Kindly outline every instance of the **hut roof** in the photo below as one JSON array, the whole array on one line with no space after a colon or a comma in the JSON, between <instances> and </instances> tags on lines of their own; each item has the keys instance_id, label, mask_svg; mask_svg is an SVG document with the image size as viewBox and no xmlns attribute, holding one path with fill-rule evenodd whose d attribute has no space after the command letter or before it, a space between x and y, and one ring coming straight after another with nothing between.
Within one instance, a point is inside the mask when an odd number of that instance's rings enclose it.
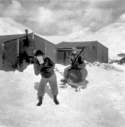
<instances>
[{"instance_id":1,"label":"hut roof","mask_svg":"<svg viewBox=\"0 0 125 127\"><path fill-rule=\"evenodd\" d=\"M98 42L96 41L87 41L85 42L62 42L58 44L57 45L57 49L70 49L74 47L81 48L81 47L91 45L93 43Z\"/></svg>"}]
</instances>

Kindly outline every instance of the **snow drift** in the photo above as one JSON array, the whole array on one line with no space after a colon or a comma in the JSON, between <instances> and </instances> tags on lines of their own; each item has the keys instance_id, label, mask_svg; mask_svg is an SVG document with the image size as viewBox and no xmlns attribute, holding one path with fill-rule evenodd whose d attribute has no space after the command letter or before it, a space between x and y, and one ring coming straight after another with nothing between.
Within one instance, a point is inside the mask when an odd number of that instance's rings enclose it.
<instances>
[{"instance_id":1,"label":"snow drift","mask_svg":"<svg viewBox=\"0 0 125 127\"><path fill-rule=\"evenodd\" d=\"M46 87L46 91L43 102L43 105L39 107L36 106L37 102L37 91L40 79L40 76L35 76L34 73L33 66L29 65L23 72L14 71L7 72L0 70L0 94L1 92L0 101L0 126L5 127L35 127L33 126L42 127L40 126L47 127L70 127L68 126L77 127L105 127L103 126L110 127L124 127L125 123L125 106L124 108L125 102L125 96L124 98L125 90L124 80L125 71L119 71L111 69L109 70L104 69L102 64L99 66L91 64L91 66L87 65L87 69L89 73L87 79L89 83L86 89L82 90L79 92L75 92L74 88L69 87L64 89L60 88L59 81L58 84L59 92L58 99L60 103L58 106L54 104L49 85L48 83ZM56 65L61 72L66 67L61 65ZM58 80L62 77L57 71L56 73Z\"/></svg>"}]
</instances>

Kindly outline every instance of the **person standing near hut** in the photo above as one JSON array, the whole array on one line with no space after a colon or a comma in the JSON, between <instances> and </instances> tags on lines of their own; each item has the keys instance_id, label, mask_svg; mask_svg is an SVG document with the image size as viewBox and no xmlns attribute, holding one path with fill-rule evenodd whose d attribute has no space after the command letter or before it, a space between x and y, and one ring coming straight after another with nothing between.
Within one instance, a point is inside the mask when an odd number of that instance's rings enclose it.
<instances>
[{"instance_id":1,"label":"person standing near hut","mask_svg":"<svg viewBox=\"0 0 125 127\"><path fill-rule=\"evenodd\" d=\"M37 94L39 98L39 102L38 102L37 106L40 106L42 103L43 98L45 91L45 87L48 82L49 82L53 96L53 100L57 106L59 103L57 99L58 89L57 83L57 79L56 75L54 71L54 66L55 66L54 62L50 59L51 58L45 57L44 53L40 50L37 50L35 54L34 63L34 70L36 75L42 74L40 75L42 76L38 90L38 94Z\"/></svg>"}]
</instances>

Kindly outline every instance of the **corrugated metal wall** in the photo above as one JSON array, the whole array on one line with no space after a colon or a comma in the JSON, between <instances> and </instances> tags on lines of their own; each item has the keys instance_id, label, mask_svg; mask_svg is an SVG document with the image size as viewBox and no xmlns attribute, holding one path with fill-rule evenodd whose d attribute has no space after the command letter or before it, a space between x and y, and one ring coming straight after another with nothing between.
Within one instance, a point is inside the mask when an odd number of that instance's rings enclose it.
<instances>
[{"instance_id":1,"label":"corrugated metal wall","mask_svg":"<svg viewBox=\"0 0 125 127\"><path fill-rule=\"evenodd\" d=\"M97 47L97 43L95 43L97 42L93 43L89 46L90 48L90 62L92 63L96 61L97 61L97 49L98 51Z\"/></svg>"},{"instance_id":2,"label":"corrugated metal wall","mask_svg":"<svg viewBox=\"0 0 125 127\"><path fill-rule=\"evenodd\" d=\"M103 61L102 54L103 46L99 43L97 43L97 50L98 48L97 53L97 58L98 62L102 62Z\"/></svg>"},{"instance_id":3,"label":"corrugated metal wall","mask_svg":"<svg viewBox=\"0 0 125 127\"><path fill-rule=\"evenodd\" d=\"M83 51L82 55L85 60L92 63L93 62L97 60L97 46L95 41L94 43L93 43L86 47L85 48Z\"/></svg>"},{"instance_id":4,"label":"corrugated metal wall","mask_svg":"<svg viewBox=\"0 0 125 127\"><path fill-rule=\"evenodd\" d=\"M36 35L35 35L34 39L34 43L37 50L42 50L45 54L45 40L40 37Z\"/></svg>"},{"instance_id":5,"label":"corrugated metal wall","mask_svg":"<svg viewBox=\"0 0 125 127\"><path fill-rule=\"evenodd\" d=\"M86 47L83 51L82 55L85 60L89 62L90 60L90 46Z\"/></svg>"},{"instance_id":6,"label":"corrugated metal wall","mask_svg":"<svg viewBox=\"0 0 125 127\"><path fill-rule=\"evenodd\" d=\"M11 66L9 67L13 66L11 67L15 66L15 65L17 61L17 40L15 40L8 42L4 43L4 66Z\"/></svg>"},{"instance_id":7,"label":"corrugated metal wall","mask_svg":"<svg viewBox=\"0 0 125 127\"><path fill-rule=\"evenodd\" d=\"M4 68L7 67L11 67L9 68L13 67L11 68L16 67L17 60L17 56L19 56L17 53L17 39L14 39L7 42L4 42ZM23 46L24 42L22 41L27 37L21 37L19 40L19 54L23 52L24 51L24 47Z\"/></svg>"},{"instance_id":8,"label":"corrugated metal wall","mask_svg":"<svg viewBox=\"0 0 125 127\"><path fill-rule=\"evenodd\" d=\"M64 52L65 54L64 50L58 50L57 53L57 63L59 64L63 64L64 66L65 60L64 62L65 57L64 59Z\"/></svg>"},{"instance_id":9,"label":"corrugated metal wall","mask_svg":"<svg viewBox=\"0 0 125 127\"><path fill-rule=\"evenodd\" d=\"M56 54L57 56L56 49L56 45L53 44L47 41L45 41L45 56L51 58L51 59L55 64L57 61L57 57Z\"/></svg>"},{"instance_id":10,"label":"corrugated metal wall","mask_svg":"<svg viewBox=\"0 0 125 127\"><path fill-rule=\"evenodd\" d=\"M69 65L69 61L67 57L71 54L71 48L70 50L66 49L68 50L64 49L66 50L57 50L57 63L65 65Z\"/></svg>"},{"instance_id":11,"label":"corrugated metal wall","mask_svg":"<svg viewBox=\"0 0 125 127\"><path fill-rule=\"evenodd\" d=\"M101 44L99 43L97 43L97 50L98 48L97 53L97 61L101 62L102 63L108 63L108 48L107 48Z\"/></svg>"},{"instance_id":12,"label":"corrugated metal wall","mask_svg":"<svg viewBox=\"0 0 125 127\"><path fill-rule=\"evenodd\" d=\"M103 61L101 62L105 63L108 63L108 49L104 47L103 48L103 56L102 54Z\"/></svg>"},{"instance_id":13,"label":"corrugated metal wall","mask_svg":"<svg viewBox=\"0 0 125 127\"><path fill-rule=\"evenodd\" d=\"M86 47L85 48L83 51L82 55L85 60L92 63L93 62L97 60L97 45L95 41L94 43L92 43Z\"/></svg>"},{"instance_id":14,"label":"corrugated metal wall","mask_svg":"<svg viewBox=\"0 0 125 127\"><path fill-rule=\"evenodd\" d=\"M2 69L2 44L0 44L0 69Z\"/></svg>"}]
</instances>

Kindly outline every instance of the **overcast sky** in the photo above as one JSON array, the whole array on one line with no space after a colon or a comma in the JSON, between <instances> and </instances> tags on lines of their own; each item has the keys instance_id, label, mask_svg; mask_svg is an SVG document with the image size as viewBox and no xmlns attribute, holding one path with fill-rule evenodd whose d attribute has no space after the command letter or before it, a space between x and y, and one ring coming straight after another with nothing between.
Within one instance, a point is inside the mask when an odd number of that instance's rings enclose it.
<instances>
[{"instance_id":1,"label":"overcast sky","mask_svg":"<svg viewBox=\"0 0 125 127\"><path fill-rule=\"evenodd\" d=\"M108 25L112 23L120 21L124 21L125 17L125 0L0 0L0 16L3 17L10 17L14 19L16 21L29 27L33 29L34 24L33 26L34 21L37 21L37 24L35 28L38 33L44 35L68 35L76 32L87 33L95 32Z\"/></svg>"}]
</instances>

